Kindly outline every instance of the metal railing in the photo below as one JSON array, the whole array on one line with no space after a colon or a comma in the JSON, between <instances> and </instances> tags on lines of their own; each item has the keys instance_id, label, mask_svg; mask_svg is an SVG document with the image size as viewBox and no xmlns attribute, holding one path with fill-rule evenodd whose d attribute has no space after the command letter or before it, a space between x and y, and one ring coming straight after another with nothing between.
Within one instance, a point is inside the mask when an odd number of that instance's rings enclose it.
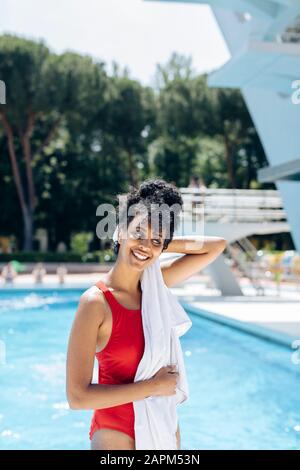
<instances>
[{"instance_id":1,"label":"metal railing","mask_svg":"<svg viewBox=\"0 0 300 470\"><path fill-rule=\"evenodd\" d=\"M250 282L252 286L256 291L257 295L264 295L265 291L263 285L263 281L265 277L264 270L257 256L257 252L255 248L252 244L246 237L234 243L226 246L225 256L228 256L234 263L240 274L247 278ZM252 247L249 249L250 245Z\"/></svg>"},{"instance_id":2,"label":"metal railing","mask_svg":"<svg viewBox=\"0 0 300 470\"><path fill-rule=\"evenodd\" d=\"M279 191L275 190L246 190L242 189L186 188L180 188L183 200L183 211L182 218L189 217L207 222L228 223L275 223L286 222L286 217ZM256 291L257 295L264 295L264 291L263 282L265 278L264 268L257 254L257 250L247 237L245 237L227 245L224 254L243 277L248 278L251 284Z\"/></svg>"},{"instance_id":3,"label":"metal railing","mask_svg":"<svg viewBox=\"0 0 300 470\"><path fill-rule=\"evenodd\" d=\"M185 215L188 214L197 217L204 218L206 222L210 221L223 223L234 222L279 222L286 221L286 214L283 208L282 202L280 194L277 190L268 190L220 189L208 188L204 189L194 188L185 188L180 188L183 199L183 211Z\"/></svg>"}]
</instances>

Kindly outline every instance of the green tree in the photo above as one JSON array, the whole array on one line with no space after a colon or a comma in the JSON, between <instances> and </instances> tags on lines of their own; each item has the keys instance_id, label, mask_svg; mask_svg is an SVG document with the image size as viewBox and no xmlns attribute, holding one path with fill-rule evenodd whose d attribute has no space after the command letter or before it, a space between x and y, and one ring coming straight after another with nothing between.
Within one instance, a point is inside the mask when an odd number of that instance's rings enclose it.
<instances>
[{"instance_id":1,"label":"green tree","mask_svg":"<svg viewBox=\"0 0 300 470\"><path fill-rule=\"evenodd\" d=\"M111 78L110 85L110 95L105 131L109 135L114 136L114 140L117 151L121 154L124 166L123 170L128 176L128 180L131 185L137 185L139 180L139 169L144 168L147 163L147 146L152 134L155 123L155 104L153 91L148 87L143 87L140 83L125 76L116 75Z\"/></svg>"},{"instance_id":2,"label":"green tree","mask_svg":"<svg viewBox=\"0 0 300 470\"><path fill-rule=\"evenodd\" d=\"M226 163L224 157L224 143L221 136L212 137L204 137L199 139L199 143L196 162L194 170L194 173L201 177L207 187L213 187L224 188L228 187L228 176L226 170Z\"/></svg>"},{"instance_id":3,"label":"green tree","mask_svg":"<svg viewBox=\"0 0 300 470\"><path fill-rule=\"evenodd\" d=\"M253 123L240 91L235 89L216 89L217 99L217 104L215 113L218 118L215 130L216 134L222 135L225 151L224 155L226 163L229 187L234 188L242 187L248 188L254 176L254 170L256 178L256 171L259 166L263 166L267 164L266 158L258 137ZM256 164L260 161L260 165Z\"/></svg>"},{"instance_id":4,"label":"green tree","mask_svg":"<svg viewBox=\"0 0 300 470\"><path fill-rule=\"evenodd\" d=\"M65 118L71 128L79 130L82 125L88 125L88 121L93 113L99 113L100 104L103 100L103 88L100 84L104 82L105 74L102 64L94 64L91 58L81 56L70 52L60 55L52 54L42 41L38 42L27 40L10 35L2 35L0 39L0 75L4 77L7 87L7 105L0 105L0 118L7 141L8 153L10 158L14 180L23 219L24 234L23 239L23 250L31 250L34 230L34 218L38 200L35 181L35 168L43 157L43 152L46 146L50 143L61 123Z\"/></svg>"}]
</instances>

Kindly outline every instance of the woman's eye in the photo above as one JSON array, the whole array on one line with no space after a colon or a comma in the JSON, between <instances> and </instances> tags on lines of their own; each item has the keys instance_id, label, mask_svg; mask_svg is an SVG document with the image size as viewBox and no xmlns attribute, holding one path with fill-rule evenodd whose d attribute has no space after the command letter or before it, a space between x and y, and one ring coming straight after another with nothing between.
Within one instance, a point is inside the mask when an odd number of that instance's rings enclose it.
<instances>
[{"instance_id":1,"label":"woman's eye","mask_svg":"<svg viewBox=\"0 0 300 470\"><path fill-rule=\"evenodd\" d=\"M134 231L133 234L134 237L137 238L141 238L143 234L142 233L138 231ZM157 245L155 246L159 246L163 243L158 239L152 239L153 244Z\"/></svg>"}]
</instances>

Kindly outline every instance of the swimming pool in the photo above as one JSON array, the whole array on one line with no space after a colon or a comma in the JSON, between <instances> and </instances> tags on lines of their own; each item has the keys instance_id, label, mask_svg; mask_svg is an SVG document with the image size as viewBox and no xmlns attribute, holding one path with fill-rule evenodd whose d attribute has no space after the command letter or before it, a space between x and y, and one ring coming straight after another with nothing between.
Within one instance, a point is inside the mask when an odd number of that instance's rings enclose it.
<instances>
[{"instance_id":1,"label":"swimming pool","mask_svg":"<svg viewBox=\"0 0 300 470\"><path fill-rule=\"evenodd\" d=\"M181 338L190 390L190 399L178 407L182 449L300 449L300 398L299 375L300 365L295 365L291 359L292 350L288 348L203 318L190 312L193 327ZM58 289L12 290L0 290L0 337L6 349L6 361L0 365L1 400L0 405L0 449L89 449L88 433L92 410L69 410L65 394L65 364L68 335L82 289Z\"/></svg>"}]
</instances>

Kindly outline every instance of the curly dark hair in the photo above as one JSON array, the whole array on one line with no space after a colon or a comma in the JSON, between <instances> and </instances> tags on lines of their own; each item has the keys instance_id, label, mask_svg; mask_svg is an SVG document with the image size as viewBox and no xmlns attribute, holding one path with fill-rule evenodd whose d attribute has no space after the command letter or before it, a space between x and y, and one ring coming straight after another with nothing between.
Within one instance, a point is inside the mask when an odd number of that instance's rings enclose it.
<instances>
[{"instance_id":1,"label":"curly dark hair","mask_svg":"<svg viewBox=\"0 0 300 470\"><path fill-rule=\"evenodd\" d=\"M129 192L122 195L122 196L126 196L126 206L121 208L119 204L117 211L118 224L121 228L125 221L128 227L136 215L129 214L129 208L134 205L139 206L140 202L147 211L149 223L151 220L151 216L157 209L153 209L153 205L158 205L167 208L174 206L171 210L167 211L168 233L169 237L164 240L163 246L163 250L167 249L168 245L172 240L174 232L178 225L179 221L179 217L183 204L183 200L179 189L173 184L168 182L161 178L148 178L140 184L138 188L131 186ZM116 240L114 243L114 253L117 255L119 251L120 244ZM162 227L162 211L158 211L160 234Z\"/></svg>"}]
</instances>

